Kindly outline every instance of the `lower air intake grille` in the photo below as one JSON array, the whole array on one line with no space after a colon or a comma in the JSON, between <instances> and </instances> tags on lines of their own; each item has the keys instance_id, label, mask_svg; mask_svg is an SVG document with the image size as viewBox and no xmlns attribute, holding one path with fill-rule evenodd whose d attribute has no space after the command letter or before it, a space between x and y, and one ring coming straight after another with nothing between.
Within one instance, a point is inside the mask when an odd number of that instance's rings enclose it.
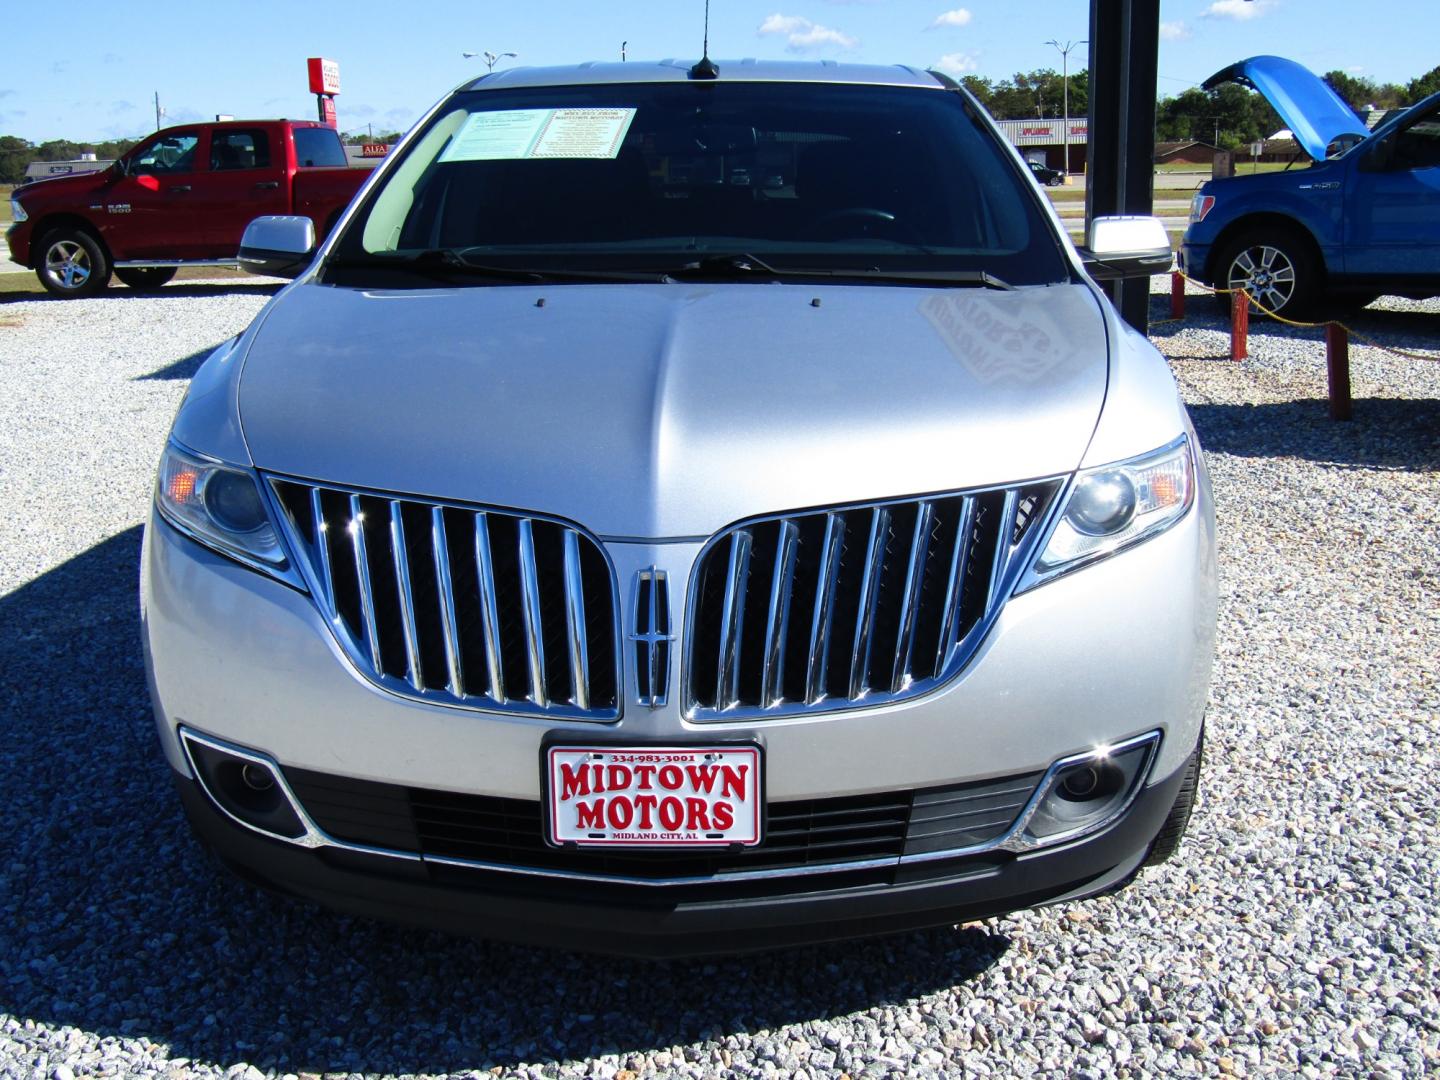
<instances>
[{"instance_id":1,"label":"lower air intake grille","mask_svg":"<svg viewBox=\"0 0 1440 1080\"><path fill-rule=\"evenodd\" d=\"M977 847L999 839L1019 815L1043 774L1037 773L938 788L768 804L764 840L757 847L700 852L675 850L669 852L553 849L544 843L542 806L536 801L442 792L286 768L284 776L309 816L329 836L352 844L514 868L586 875L648 879L722 876L727 873L762 870L790 870Z\"/></svg>"},{"instance_id":2,"label":"lower air intake grille","mask_svg":"<svg viewBox=\"0 0 1440 1080\"><path fill-rule=\"evenodd\" d=\"M687 715L693 720L752 718L873 705L924 693L957 673L982 639L1032 551L1060 484L1054 481L1012 488L846 508L744 523L719 534L704 550L693 578L685 667Z\"/></svg>"},{"instance_id":3,"label":"lower air intake grille","mask_svg":"<svg viewBox=\"0 0 1440 1080\"><path fill-rule=\"evenodd\" d=\"M367 677L398 694L443 703L600 721L619 717L617 611L612 569L598 544L579 530L558 521L271 478L287 532L317 600L345 651Z\"/></svg>"}]
</instances>

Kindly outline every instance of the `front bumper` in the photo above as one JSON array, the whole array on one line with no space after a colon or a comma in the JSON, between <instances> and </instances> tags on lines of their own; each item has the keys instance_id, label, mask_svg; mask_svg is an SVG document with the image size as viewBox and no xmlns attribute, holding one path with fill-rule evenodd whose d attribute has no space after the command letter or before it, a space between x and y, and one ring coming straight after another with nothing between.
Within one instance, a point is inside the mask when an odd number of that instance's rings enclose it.
<instances>
[{"instance_id":1,"label":"front bumper","mask_svg":"<svg viewBox=\"0 0 1440 1080\"><path fill-rule=\"evenodd\" d=\"M191 777L175 774L182 800L195 832L233 872L252 883L351 914L418 925L466 935L588 951L661 958L761 950L955 924L1047 904L1096 896L1123 886L1139 871L1177 795L1189 759L1177 771L1143 789L1121 819L1104 831L1063 846L1021 854L988 854L893 868L884 875L835 873L811 879L710 886L687 889L586 883L506 874L322 848L302 849L249 832L223 816Z\"/></svg>"},{"instance_id":2,"label":"front bumper","mask_svg":"<svg viewBox=\"0 0 1440 1080\"><path fill-rule=\"evenodd\" d=\"M6 240L11 260L21 266L30 266L29 260L31 245L31 224L28 218L26 222L15 222L6 231Z\"/></svg>"}]
</instances>

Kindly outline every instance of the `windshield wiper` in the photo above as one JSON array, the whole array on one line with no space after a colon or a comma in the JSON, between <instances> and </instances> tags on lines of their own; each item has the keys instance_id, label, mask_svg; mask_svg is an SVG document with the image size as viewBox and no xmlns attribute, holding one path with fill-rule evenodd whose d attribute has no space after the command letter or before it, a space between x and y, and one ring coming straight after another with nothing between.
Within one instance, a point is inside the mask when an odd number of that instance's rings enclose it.
<instances>
[{"instance_id":1,"label":"windshield wiper","mask_svg":"<svg viewBox=\"0 0 1440 1080\"><path fill-rule=\"evenodd\" d=\"M768 276L773 277L798 276L792 271L777 269L758 257L748 253L709 255L668 272L670 277L680 279L695 277L708 278Z\"/></svg>"},{"instance_id":2,"label":"windshield wiper","mask_svg":"<svg viewBox=\"0 0 1440 1080\"><path fill-rule=\"evenodd\" d=\"M664 283L664 275L643 271L511 267L474 262L461 252L451 248L436 248L403 254L332 258L327 265L343 268L413 270L429 276L465 276L520 283L610 281Z\"/></svg>"},{"instance_id":3,"label":"windshield wiper","mask_svg":"<svg viewBox=\"0 0 1440 1080\"><path fill-rule=\"evenodd\" d=\"M1015 287L985 270L888 270L877 267L847 268L776 267L748 253L709 256L667 272L676 280L695 278L752 278L855 279L904 283L933 283L939 286L983 287L1009 291Z\"/></svg>"},{"instance_id":4,"label":"windshield wiper","mask_svg":"<svg viewBox=\"0 0 1440 1080\"><path fill-rule=\"evenodd\" d=\"M987 271L967 270L934 270L914 271L868 268L863 270L845 271L836 271L834 276L857 277L872 280L924 283L933 283L939 286L981 287L1013 292L1015 286Z\"/></svg>"}]
</instances>

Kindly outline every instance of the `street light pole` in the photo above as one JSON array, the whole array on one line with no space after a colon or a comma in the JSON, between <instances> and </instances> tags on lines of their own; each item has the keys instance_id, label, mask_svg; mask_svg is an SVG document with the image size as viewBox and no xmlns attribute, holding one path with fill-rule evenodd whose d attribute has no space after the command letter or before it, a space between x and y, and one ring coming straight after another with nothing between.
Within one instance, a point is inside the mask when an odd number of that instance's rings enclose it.
<instances>
[{"instance_id":1,"label":"street light pole","mask_svg":"<svg viewBox=\"0 0 1440 1080\"><path fill-rule=\"evenodd\" d=\"M483 59L487 66L487 72L493 73L493 69L496 63L501 59L508 57L514 58L519 54L512 52L505 52L497 54L487 50L482 52L462 52L462 57L467 59L472 58L479 57Z\"/></svg>"},{"instance_id":2,"label":"street light pole","mask_svg":"<svg viewBox=\"0 0 1440 1080\"><path fill-rule=\"evenodd\" d=\"M1064 128L1062 141L1064 157L1064 172L1068 177L1071 166L1071 156L1070 152L1071 140L1068 106L1068 52L1080 45L1088 44L1088 39L1077 41L1067 41L1063 46L1056 40L1052 39L1044 43L1056 47L1062 56L1063 112L1063 120Z\"/></svg>"}]
</instances>

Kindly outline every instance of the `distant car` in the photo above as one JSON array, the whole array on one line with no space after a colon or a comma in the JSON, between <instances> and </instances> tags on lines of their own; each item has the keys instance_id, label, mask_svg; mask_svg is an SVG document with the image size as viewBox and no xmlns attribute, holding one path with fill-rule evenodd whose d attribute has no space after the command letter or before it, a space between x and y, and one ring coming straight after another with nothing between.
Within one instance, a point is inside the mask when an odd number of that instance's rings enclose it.
<instances>
[{"instance_id":1,"label":"distant car","mask_svg":"<svg viewBox=\"0 0 1440 1080\"><path fill-rule=\"evenodd\" d=\"M316 254L309 221L264 217L246 230L244 265L302 274L196 373L164 453L142 559L143 626L158 734L195 830L244 877L345 910L566 947L660 955L737 951L941 924L1112 891L1175 851L1195 797L1215 624L1214 520L1203 459L1164 357L1122 321L1089 274L1168 270L1172 250L1156 218L1098 218L1086 252L1077 251L980 106L947 76L905 67L722 61L718 76L677 62L504 70L458 89L415 126Z\"/></svg>"},{"instance_id":2,"label":"distant car","mask_svg":"<svg viewBox=\"0 0 1440 1080\"><path fill-rule=\"evenodd\" d=\"M1065 176L1065 172L1047 167L1035 161L1027 160L1026 163L1039 183L1048 186L1059 186L1063 184Z\"/></svg>"},{"instance_id":3,"label":"distant car","mask_svg":"<svg viewBox=\"0 0 1440 1080\"><path fill-rule=\"evenodd\" d=\"M313 121L264 120L189 124L159 131L101 171L47 178L18 188L10 198L14 223L6 234L13 261L34 270L45 289L59 298L90 297L105 288L113 274L131 288L146 290L164 286L180 267L190 265L235 265L240 239L251 219L284 213L309 217L323 237L370 171L350 168L337 131Z\"/></svg>"},{"instance_id":4,"label":"distant car","mask_svg":"<svg viewBox=\"0 0 1440 1080\"><path fill-rule=\"evenodd\" d=\"M1386 293L1420 299L1440 294L1440 94L1432 95L1371 132L1323 80L1295 62L1274 56L1258 56L1223 69L1204 84L1207 89L1231 80L1254 88L1268 99L1312 162L1307 167L1207 181L1195 194L1181 252L1183 269L1194 278L1224 288L1245 290L1264 308L1287 317L1324 316L1337 307L1355 307Z\"/></svg>"}]
</instances>

